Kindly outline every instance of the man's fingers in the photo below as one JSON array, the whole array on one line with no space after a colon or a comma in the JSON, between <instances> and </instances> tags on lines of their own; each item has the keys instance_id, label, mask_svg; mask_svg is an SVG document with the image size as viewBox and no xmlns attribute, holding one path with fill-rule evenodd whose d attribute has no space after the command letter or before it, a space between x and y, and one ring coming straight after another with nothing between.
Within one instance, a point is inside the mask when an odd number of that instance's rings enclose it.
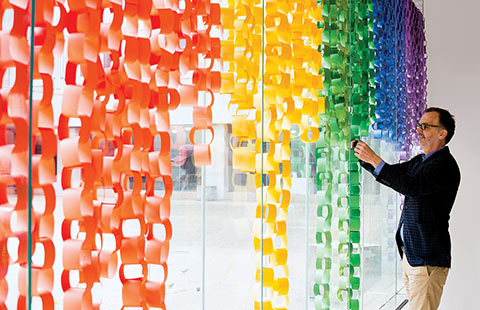
<instances>
[{"instance_id":1,"label":"man's fingers","mask_svg":"<svg viewBox=\"0 0 480 310\"><path fill-rule=\"evenodd\" d=\"M360 151L363 150L364 146L363 144L358 143L355 149L356 151Z\"/></svg>"},{"instance_id":2,"label":"man's fingers","mask_svg":"<svg viewBox=\"0 0 480 310\"><path fill-rule=\"evenodd\" d=\"M358 148L359 151L368 151L369 147L366 143L362 142L361 144L360 141L357 145L356 149Z\"/></svg>"},{"instance_id":3,"label":"man's fingers","mask_svg":"<svg viewBox=\"0 0 480 310\"><path fill-rule=\"evenodd\" d=\"M358 158L362 160L367 160L370 156L371 150L367 143L363 142L364 141L359 140L356 145L354 149L354 155ZM353 146L353 141L352 144Z\"/></svg>"}]
</instances>

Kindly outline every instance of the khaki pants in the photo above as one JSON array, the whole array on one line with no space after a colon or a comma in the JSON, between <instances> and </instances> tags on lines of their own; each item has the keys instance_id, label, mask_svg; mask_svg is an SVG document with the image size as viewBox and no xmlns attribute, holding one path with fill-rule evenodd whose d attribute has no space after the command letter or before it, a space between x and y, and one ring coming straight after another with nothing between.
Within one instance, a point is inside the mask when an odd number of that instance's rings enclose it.
<instances>
[{"instance_id":1,"label":"khaki pants","mask_svg":"<svg viewBox=\"0 0 480 310\"><path fill-rule=\"evenodd\" d=\"M404 254L403 261L403 278L409 302L409 306L410 310L437 310L440 303L444 285L450 268L442 267L424 266L414 267L410 266Z\"/></svg>"}]
</instances>

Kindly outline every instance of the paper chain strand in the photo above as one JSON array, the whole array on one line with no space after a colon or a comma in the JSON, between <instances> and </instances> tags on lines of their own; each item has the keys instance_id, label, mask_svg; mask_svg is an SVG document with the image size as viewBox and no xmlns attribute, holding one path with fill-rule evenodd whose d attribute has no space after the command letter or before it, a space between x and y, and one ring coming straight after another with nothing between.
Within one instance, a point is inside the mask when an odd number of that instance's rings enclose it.
<instances>
[{"instance_id":1,"label":"paper chain strand","mask_svg":"<svg viewBox=\"0 0 480 310\"><path fill-rule=\"evenodd\" d=\"M376 100L377 110L377 121L374 127L374 137L386 139L397 144L402 152L401 159L410 158L417 143L417 137L415 127L416 123L426 107L426 57L424 23L423 15L411 0L396 1L390 0L373 0L375 21L374 26Z\"/></svg>"},{"instance_id":2,"label":"paper chain strand","mask_svg":"<svg viewBox=\"0 0 480 310\"><path fill-rule=\"evenodd\" d=\"M317 257L314 289L315 297L315 309L359 309L360 267L360 170L357 159L350 150L350 141L368 136L369 126L374 119L373 80L373 49L370 43L373 39L372 24L373 11L370 1L327 1L322 2L322 12L325 23L321 26L325 27L322 47L326 108L322 118L320 138L316 148L318 201L317 218Z\"/></svg>"},{"instance_id":3,"label":"paper chain strand","mask_svg":"<svg viewBox=\"0 0 480 310\"><path fill-rule=\"evenodd\" d=\"M25 309L27 305L28 285L27 245L28 241L28 150L28 98L29 82L27 77L30 71L30 55L27 34L31 14L28 1L14 1L10 4L4 1L0 6L0 18L12 23L11 29L1 29L0 34L0 78L2 91L0 95L0 155L1 161L0 198L0 254L0 309L6 309L5 303L9 286L5 278L10 264L17 264L19 268L17 309ZM31 230L33 254L43 247L44 259L40 264L32 262L32 296L39 299L45 309L53 309L53 265L55 258L55 249L52 241L54 228L53 212L56 201L55 191L52 185L55 181L55 160L57 141L53 121L53 110L51 104L53 89L51 74L53 70L53 48L55 44L56 29L52 24L52 15L39 9L36 16L36 24L34 55L35 63L33 75L36 81L41 81L43 90L41 99L33 101L33 134L32 145L41 144L41 150L35 149L32 160L32 170L31 183L38 199L32 203L33 218ZM7 248L8 240L18 239L17 254L9 253ZM15 204L9 202L7 192L12 189L16 191L17 200ZM17 78L9 83L3 84L5 75L9 80L13 72ZM16 217L16 223L11 220Z\"/></svg>"}]
</instances>

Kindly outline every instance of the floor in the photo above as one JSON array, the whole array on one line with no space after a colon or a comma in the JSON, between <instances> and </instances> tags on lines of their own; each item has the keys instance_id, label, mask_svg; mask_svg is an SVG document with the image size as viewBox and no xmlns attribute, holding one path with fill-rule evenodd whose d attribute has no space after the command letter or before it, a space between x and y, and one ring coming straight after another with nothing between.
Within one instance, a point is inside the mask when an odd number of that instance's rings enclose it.
<instances>
[{"instance_id":1,"label":"floor","mask_svg":"<svg viewBox=\"0 0 480 310\"><path fill-rule=\"evenodd\" d=\"M379 309L382 310L396 310L399 306L403 304L403 303L407 298L405 290L402 287L402 290L395 296L390 300L383 306ZM409 310L408 303L400 309L404 310Z\"/></svg>"}]
</instances>

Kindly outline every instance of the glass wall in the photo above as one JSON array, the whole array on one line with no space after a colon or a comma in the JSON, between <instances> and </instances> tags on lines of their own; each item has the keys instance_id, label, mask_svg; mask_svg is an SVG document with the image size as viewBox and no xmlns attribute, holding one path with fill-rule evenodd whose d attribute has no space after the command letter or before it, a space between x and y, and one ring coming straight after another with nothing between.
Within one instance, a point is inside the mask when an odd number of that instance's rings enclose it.
<instances>
[{"instance_id":1,"label":"glass wall","mask_svg":"<svg viewBox=\"0 0 480 310\"><path fill-rule=\"evenodd\" d=\"M351 140L363 139L390 164L403 160L416 152L410 119L418 117L426 85L412 84L412 80L426 80L420 58L425 54L409 33L417 30L422 16L411 1L364 0L284 1L275 0L209 1L43 1L9 2L1 5L0 56L0 200L0 309L256 309L378 309L401 289L399 261L394 238L402 202L401 196L375 182L370 174L364 173L350 147Z\"/></svg>"}]
</instances>

